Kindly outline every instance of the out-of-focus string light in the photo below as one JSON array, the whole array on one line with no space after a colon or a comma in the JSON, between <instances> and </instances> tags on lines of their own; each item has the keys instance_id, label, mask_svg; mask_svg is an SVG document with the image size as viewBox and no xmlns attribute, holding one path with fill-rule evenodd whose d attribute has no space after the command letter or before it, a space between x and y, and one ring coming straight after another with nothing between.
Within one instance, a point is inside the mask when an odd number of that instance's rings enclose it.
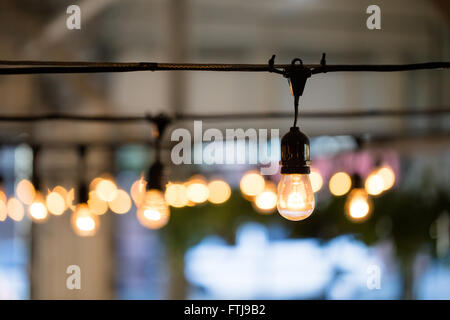
<instances>
[{"instance_id":1,"label":"out-of-focus string light","mask_svg":"<svg viewBox=\"0 0 450 320\"><path fill-rule=\"evenodd\" d=\"M143 177L142 175L138 180L133 183L130 190L131 197L136 206L140 206L143 202L145 198L146 192L146 187L147 183Z\"/></svg>"},{"instance_id":2,"label":"out-of-focus string light","mask_svg":"<svg viewBox=\"0 0 450 320\"><path fill-rule=\"evenodd\" d=\"M17 198L25 204L30 206L34 199L36 193L35 189L33 185L29 180L23 179L17 184L16 188L16 192Z\"/></svg>"},{"instance_id":3,"label":"out-of-focus string light","mask_svg":"<svg viewBox=\"0 0 450 320\"><path fill-rule=\"evenodd\" d=\"M100 221L97 215L91 212L86 204L83 203L78 205L74 213L72 214L71 221L74 232L78 235L83 237L95 235L99 227Z\"/></svg>"},{"instance_id":4,"label":"out-of-focus string light","mask_svg":"<svg viewBox=\"0 0 450 320\"><path fill-rule=\"evenodd\" d=\"M41 194L37 191L35 198L32 203L28 208L29 214L33 222L40 223L45 221L48 217L48 211L43 198Z\"/></svg>"},{"instance_id":5,"label":"out-of-focus string light","mask_svg":"<svg viewBox=\"0 0 450 320\"><path fill-rule=\"evenodd\" d=\"M188 200L189 200L197 204L203 203L208 200L209 194L209 190L205 180L200 176L194 176L185 184L186 188L186 193Z\"/></svg>"},{"instance_id":6,"label":"out-of-focus string light","mask_svg":"<svg viewBox=\"0 0 450 320\"><path fill-rule=\"evenodd\" d=\"M384 181L384 191L391 189L395 183L395 174L393 170L390 166L386 165L384 166L382 166L378 171L378 175L381 176Z\"/></svg>"},{"instance_id":7,"label":"out-of-focus string light","mask_svg":"<svg viewBox=\"0 0 450 320\"><path fill-rule=\"evenodd\" d=\"M310 177L312 189L315 194L317 192L322 188L323 184L323 179L321 174L319 170L315 168L311 168Z\"/></svg>"},{"instance_id":8,"label":"out-of-focus string light","mask_svg":"<svg viewBox=\"0 0 450 320\"><path fill-rule=\"evenodd\" d=\"M208 201L214 204L221 204L225 202L230 198L231 194L231 189L227 182L226 182L222 180L213 180L208 184L209 194Z\"/></svg>"},{"instance_id":9,"label":"out-of-focus string light","mask_svg":"<svg viewBox=\"0 0 450 320\"><path fill-rule=\"evenodd\" d=\"M378 174L378 169L370 174L369 175L366 179L365 184L365 189L368 194L374 196L381 194L384 190L385 183L384 180L381 175Z\"/></svg>"},{"instance_id":10,"label":"out-of-focus string light","mask_svg":"<svg viewBox=\"0 0 450 320\"><path fill-rule=\"evenodd\" d=\"M352 221L362 221L366 220L369 216L372 210L372 203L367 193L364 189L360 188L354 188L350 193L347 198L345 207L347 215Z\"/></svg>"},{"instance_id":11,"label":"out-of-focus string light","mask_svg":"<svg viewBox=\"0 0 450 320\"><path fill-rule=\"evenodd\" d=\"M96 186L95 190L100 199L104 201L109 202L113 200L116 196L117 191L117 187L115 183L111 180L107 179L102 179Z\"/></svg>"},{"instance_id":12,"label":"out-of-focus string light","mask_svg":"<svg viewBox=\"0 0 450 320\"><path fill-rule=\"evenodd\" d=\"M23 219L25 210L23 205L17 198L13 197L7 201L7 206L8 216L15 221L20 221Z\"/></svg>"},{"instance_id":13,"label":"out-of-focus string light","mask_svg":"<svg viewBox=\"0 0 450 320\"><path fill-rule=\"evenodd\" d=\"M266 181L264 190L256 196L252 204L256 211L263 214L269 214L273 212L277 206L277 189L274 183L270 182L271 181Z\"/></svg>"},{"instance_id":14,"label":"out-of-focus string light","mask_svg":"<svg viewBox=\"0 0 450 320\"><path fill-rule=\"evenodd\" d=\"M189 200L187 196L187 189L183 184L179 183L169 183L166 187L166 189L164 195L166 201L168 205L169 205L176 208L181 208L187 205L188 205Z\"/></svg>"},{"instance_id":15,"label":"out-of-focus string light","mask_svg":"<svg viewBox=\"0 0 450 320\"><path fill-rule=\"evenodd\" d=\"M265 181L263 177L259 172L255 171L249 171L241 178L240 183L240 188L243 195L247 198L251 198L256 196L260 193L263 192L265 185Z\"/></svg>"},{"instance_id":16,"label":"out-of-focus string light","mask_svg":"<svg viewBox=\"0 0 450 320\"><path fill-rule=\"evenodd\" d=\"M346 173L344 172L337 172L330 178L329 185L329 189L331 193L335 196L342 196L349 192L350 189L352 185L351 177Z\"/></svg>"},{"instance_id":17,"label":"out-of-focus string light","mask_svg":"<svg viewBox=\"0 0 450 320\"><path fill-rule=\"evenodd\" d=\"M116 196L112 201L108 203L111 210L113 212L117 214L124 214L128 212L131 208L132 204L131 199L127 192L125 190L119 189L118 188L116 195Z\"/></svg>"},{"instance_id":18,"label":"out-of-focus string light","mask_svg":"<svg viewBox=\"0 0 450 320\"><path fill-rule=\"evenodd\" d=\"M138 221L145 227L152 229L160 229L168 223L170 215L170 211L166 201L165 201L163 193L160 190L152 189L146 192L144 203L138 208L137 215Z\"/></svg>"},{"instance_id":19,"label":"out-of-focus string light","mask_svg":"<svg viewBox=\"0 0 450 320\"><path fill-rule=\"evenodd\" d=\"M0 189L0 222L5 221L7 217L7 208L6 203L7 205L7 199L5 194Z\"/></svg>"},{"instance_id":20,"label":"out-of-focus string light","mask_svg":"<svg viewBox=\"0 0 450 320\"><path fill-rule=\"evenodd\" d=\"M47 195L46 200L46 204L48 211L52 214L57 216L62 215L65 211L67 207L66 202L66 200L63 195L62 196L59 192L53 191Z\"/></svg>"},{"instance_id":21,"label":"out-of-focus string light","mask_svg":"<svg viewBox=\"0 0 450 320\"><path fill-rule=\"evenodd\" d=\"M87 204L91 212L97 215L101 215L105 214L108 210L108 203L100 198L97 193L96 191L90 191L89 194L89 198L87 202Z\"/></svg>"}]
</instances>

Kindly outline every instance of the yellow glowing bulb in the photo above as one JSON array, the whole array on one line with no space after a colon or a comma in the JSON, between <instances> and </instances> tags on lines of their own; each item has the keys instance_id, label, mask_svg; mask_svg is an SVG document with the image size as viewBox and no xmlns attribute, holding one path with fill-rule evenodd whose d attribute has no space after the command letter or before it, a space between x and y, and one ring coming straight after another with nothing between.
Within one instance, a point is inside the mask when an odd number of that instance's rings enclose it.
<instances>
[{"instance_id":1,"label":"yellow glowing bulb","mask_svg":"<svg viewBox=\"0 0 450 320\"><path fill-rule=\"evenodd\" d=\"M375 172L370 174L367 178L365 182L365 189L369 195L377 195L381 194L384 190L385 183L384 180L381 175L378 174L378 172Z\"/></svg>"},{"instance_id":2,"label":"yellow glowing bulb","mask_svg":"<svg viewBox=\"0 0 450 320\"><path fill-rule=\"evenodd\" d=\"M55 191L53 191L48 194L46 198L46 203L48 210L51 214L56 215L58 216L63 214L66 209L66 202L64 197L59 193Z\"/></svg>"},{"instance_id":3,"label":"yellow glowing bulb","mask_svg":"<svg viewBox=\"0 0 450 320\"><path fill-rule=\"evenodd\" d=\"M170 211L168 206L161 191L153 189L146 192L145 198L143 204L139 208L137 212L137 217L139 222L145 227L152 229L157 229L161 228L167 224L169 220L170 215Z\"/></svg>"},{"instance_id":4,"label":"yellow glowing bulb","mask_svg":"<svg viewBox=\"0 0 450 320\"><path fill-rule=\"evenodd\" d=\"M18 199L22 201L25 204L30 206L33 201L36 193L35 189L33 185L29 180L23 179L17 184L16 188L16 192Z\"/></svg>"},{"instance_id":5,"label":"yellow glowing bulb","mask_svg":"<svg viewBox=\"0 0 450 320\"><path fill-rule=\"evenodd\" d=\"M124 214L128 212L131 208L132 205L130 197L126 191L119 189L117 192L116 196L109 204L111 211L117 214Z\"/></svg>"},{"instance_id":6,"label":"yellow glowing bulb","mask_svg":"<svg viewBox=\"0 0 450 320\"><path fill-rule=\"evenodd\" d=\"M17 199L13 197L8 200L7 204L7 208L8 214L10 218L16 221L20 221L23 219L24 215L24 208L21 202Z\"/></svg>"},{"instance_id":7,"label":"yellow glowing bulb","mask_svg":"<svg viewBox=\"0 0 450 320\"><path fill-rule=\"evenodd\" d=\"M3 201L5 203L7 202L7 198L4 192L0 190L0 201Z\"/></svg>"},{"instance_id":8,"label":"yellow glowing bulb","mask_svg":"<svg viewBox=\"0 0 450 320\"><path fill-rule=\"evenodd\" d=\"M364 221L370 214L372 205L367 193L364 189L358 188L354 188L350 193L347 198L345 208L346 208L346 212L349 218L354 221Z\"/></svg>"},{"instance_id":9,"label":"yellow glowing bulb","mask_svg":"<svg viewBox=\"0 0 450 320\"><path fill-rule=\"evenodd\" d=\"M330 178L329 185L329 189L332 194L336 196L341 196L346 194L350 189L352 185L351 177L346 173L344 172L337 172Z\"/></svg>"},{"instance_id":10,"label":"yellow glowing bulb","mask_svg":"<svg viewBox=\"0 0 450 320\"><path fill-rule=\"evenodd\" d=\"M253 197L257 195L263 191L265 186L265 181L261 174L259 172L255 171L248 171L242 178L240 182L240 189L244 196Z\"/></svg>"},{"instance_id":11,"label":"yellow glowing bulb","mask_svg":"<svg viewBox=\"0 0 450 320\"><path fill-rule=\"evenodd\" d=\"M322 188L323 184L323 179L321 173L316 169L313 168L311 169L310 178L313 192L315 193L319 191Z\"/></svg>"},{"instance_id":12,"label":"yellow glowing bulb","mask_svg":"<svg viewBox=\"0 0 450 320\"><path fill-rule=\"evenodd\" d=\"M289 220L296 221L302 220L310 216L314 210L315 204L314 193L312 189L311 182L308 174L283 174L278 187L278 198L277 207L280 215Z\"/></svg>"},{"instance_id":13,"label":"yellow glowing bulb","mask_svg":"<svg viewBox=\"0 0 450 320\"><path fill-rule=\"evenodd\" d=\"M76 210L72 215L71 220L73 229L77 235L82 236L93 236L96 232L98 230L100 221L97 215L91 212L87 204L79 204L76 209Z\"/></svg>"},{"instance_id":14,"label":"yellow glowing bulb","mask_svg":"<svg viewBox=\"0 0 450 320\"><path fill-rule=\"evenodd\" d=\"M173 207L180 208L181 208L187 205L189 201L187 195L187 189L183 184L179 183L170 183L166 186L166 190L164 195L166 200L167 204Z\"/></svg>"},{"instance_id":15,"label":"yellow glowing bulb","mask_svg":"<svg viewBox=\"0 0 450 320\"><path fill-rule=\"evenodd\" d=\"M388 190L388 189L392 188L395 182L395 174L391 167L387 166L384 166L377 171L378 175L381 176L384 182L384 191Z\"/></svg>"},{"instance_id":16,"label":"yellow glowing bulb","mask_svg":"<svg viewBox=\"0 0 450 320\"><path fill-rule=\"evenodd\" d=\"M263 191L256 196L252 204L256 211L263 214L268 214L273 212L277 206L277 201L278 199L276 191L276 187L271 181L265 182L265 187Z\"/></svg>"},{"instance_id":17,"label":"yellow glowing bulb","mask_svg":"<svg viewBox=\"0 0 450 320\"><path fill-rule=\"evenodd\" d=\"M214 204L221 204L225 202L230 198L231 194L231 189L227 182L226 182L222 180L213 180L208 184L209 194L208 201Z\"/></svg>"},{"instance_id":18,"label":"yellow glowing bulb","mask_svg":"<svg viewBox=\"0 0 450 320\"><path fill-rule=\"evenodd\" d=\"M131 187L130 192L132 199L136 206L140 206L143 202L145 197L146 191L146 187L147 183L142 176L139 180L135 181Z\"/></svg>"},{"instance_id":19,"label":"yellow glowing bulb","mask_svg":"<svg viewBox=\"0 0 450 320\"><path fill-rule=\"evenodd\" d=\"M91 212L97 215L101 215L105 214L108 210L108 203L100 198L97 193L98 192L92 191L90 192L89 193L89 198L87 204Z\"/></svg>"},{"instance_id":20,"label":"yellow glowing bulb","mask_svg":"<svg viewBox=\"0 0 450 320\"><path fill-rule=\"evenodd\" d=\"M103 179L97 184L95 189L98 196L98 197L104 201L109 202L113 200L116 196L117 191L117 187L115 183L112 181L107 179Z\"/></svg>"},{"instance_id":21,"label":"yellow glowing bulb","mask_svg":"<svg viewBox=\"0 0 450 320\"><path fill-rule=\"evenodd\" d=\"M186 193L188 200L189 200L197 204L203 203L204 202L208 199L209 195L209 190L207 185L203 178L193 176L186 184Z\"/></svg>"},{"instance_id":22,"label":"yellow glowing bulb","mask_svg":"<svg viewBox=\"0 0 450 320\"><path fill-rule=\"evenodd\" d=\"M38 192L35 197L34 202L30 205L29 210L29 214L33 221L37 223L43 222L43 221L47 220L48 216L48 211L46 206L45 205L42 195Z\"/></svg>"},{"instance_id":23,"label":"yellow glowing bulb","mask_svg":"<svg viewBox=\"0 0 450 320\"><path fill-rule=\"evenodd\" d=\"M5 221L7 217L7 209L6 202L1 199L0 202L0 222Z\"/></svg>"}]
</instances>

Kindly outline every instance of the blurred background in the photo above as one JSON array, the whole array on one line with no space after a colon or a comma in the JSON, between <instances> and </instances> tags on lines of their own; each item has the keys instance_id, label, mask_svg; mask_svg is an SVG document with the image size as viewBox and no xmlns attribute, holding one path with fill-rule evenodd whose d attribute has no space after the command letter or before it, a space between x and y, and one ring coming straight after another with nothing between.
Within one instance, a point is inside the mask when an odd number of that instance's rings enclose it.
<instances>
[{"instance_id":1,"label":"blurred background","mask_svg":"<svg viewBox=\"0 0 450 320\"><path fill-rule=\"evenodd\" d=\"M161 159L166 165L165 201L170 207L170 218L159 216L149 225L139 214L140 197L145 183L140 179L155 160L155 128L146 122L122 124L72 122L0 123L0 171L3 186L0 196L0 299L450 299L450 204L450 116L378 117L302 119L301 112L448 109L450 101L450 76L447 70L388 73L333 73L317 75L309 79L300 103L300 128L310 137L316 208L312 216L301 222L286 221L275 209L276 187L281 175L261 177L255 165L175 165L170 161L171 131L181 127L192 131L193 121L173 122L163 135ZM134 61L222 63L265 63L275 53L277 63L288 63L297 56L307 63L319 63L323 51L329 64L398 64L450 60L449 6L446 0L344 1L320 0L212 0L83 0L1 0L0 5L0 58L5 60ZM47 113L66 113L84 115L209 114L292 111L292 99L286 79L271 73L179 72L106 73L102 74L0 76L0 115L33 115ZM292 118L276 119L203 121L203 128L280 129L280 136L290 129ZM366 8L373 3L381 7L381 30L366 29ZM81 30L66 29L67 7L74 3L81 7ZM66 284L68 265L78 265L81 270L81 290L68 290ZM362 180L358 205L351 202L357 176ZM277 161L280 155L269 152L263 160ZM279 146L279 139L269 139L266 147ZM249 152L252 143L243 141Z\"/></svg>"}]
</instances>

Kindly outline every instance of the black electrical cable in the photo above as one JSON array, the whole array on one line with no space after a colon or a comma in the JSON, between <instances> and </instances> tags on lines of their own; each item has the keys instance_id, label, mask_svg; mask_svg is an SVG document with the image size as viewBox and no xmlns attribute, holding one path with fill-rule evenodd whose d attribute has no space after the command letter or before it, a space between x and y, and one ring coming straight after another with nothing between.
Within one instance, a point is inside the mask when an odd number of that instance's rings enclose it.
<instances>
[{"instance_id":1,"label":"black electrical cable","mask_svg":"<svg viewBox=\"0 0 450 320\"><path fill-rule=\"evenodd\" d=\"M22 61L0 60L0 70L0 74L6 75L64 73L86 73L119 72L150 71L169 71L173 70L208 71L260 72L275 72L280 73L279 69L285 70L290 68L291 64L280 64L276 65L260 64L197 64L175 63L139 62L124 63L112 62L85 62L77 61L73 62L53 61ZM332 72L361 72L365 71L382 72L388 72L433 69L445 69L450 68L450 62L428 62L424 63L411 64L375 65L337 65L315 64L304 65L304 67L310 69L312 74Z\"/></svg>"}]
</instances>

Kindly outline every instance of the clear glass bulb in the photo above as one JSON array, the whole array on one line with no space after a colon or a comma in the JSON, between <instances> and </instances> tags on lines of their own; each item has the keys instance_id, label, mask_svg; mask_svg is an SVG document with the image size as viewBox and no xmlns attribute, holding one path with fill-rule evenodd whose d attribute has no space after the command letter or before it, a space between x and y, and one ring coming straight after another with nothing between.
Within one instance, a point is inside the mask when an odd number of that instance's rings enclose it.
<instances>
[{"instance_id":1,"label":"clear glass bulb","mask_svg":"<svg viewBox=\"0 0 450 320\"><path fill-rule=\"evenodd\" d=\"M278 187L278 198L277 207L280 215L289 220L293 221L297 221L305 219L311 215L315 206L314 191L313 193L311 182L308 174L283 174Z\"/></svg>"},{"instance_id":2,"label":"clear glass bulb","mask_svg":"<svg viewBox=\"0 0 450 320\"><path fill-rule=\"evenodd\" d=\"M145 227L152 229L160 229L168 223L170 215L170 210L162 192L156 189L152 189L146 192L144 203L138 208L137 215L139 222Z\"/></svg>"}]
</instances>

